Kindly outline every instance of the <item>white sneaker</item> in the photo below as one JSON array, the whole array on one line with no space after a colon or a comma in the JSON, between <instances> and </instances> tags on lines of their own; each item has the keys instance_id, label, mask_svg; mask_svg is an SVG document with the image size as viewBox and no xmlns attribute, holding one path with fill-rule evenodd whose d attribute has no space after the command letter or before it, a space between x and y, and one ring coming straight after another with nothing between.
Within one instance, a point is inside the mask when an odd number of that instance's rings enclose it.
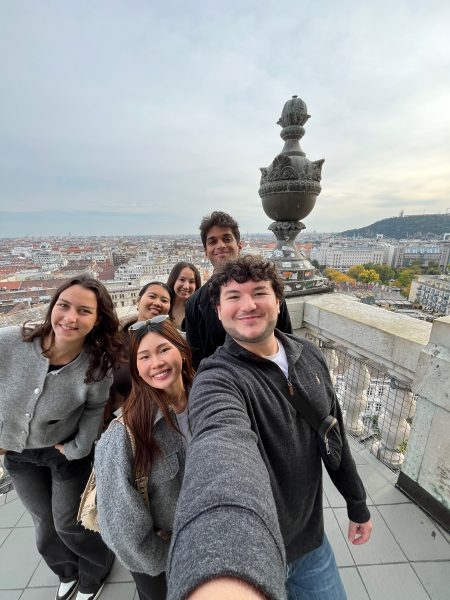
<instances>
[{"instance_id":1,"label":"white sneaker","mask_svg":"<svg viewBox=\"0 0 450 600\"><path fill-rule=\"evenodd\" d=\"M78 588L79 583L78 579L67 582L60 582L58 590L55 597L55 600L70 600L75 594Z\"/></svg>"},{"instance_id":2,"label":"white sneaker","mask_svg":"<svg viewBox=\"0 0 450 600\"><path fill-rule=\"evenodd\" d=\"M86 593L78 592L78 593L75 600L97 600L104 586L104 583L102 583L101 587L96 591L92 593Z\"/></svg>"}]
</instances>

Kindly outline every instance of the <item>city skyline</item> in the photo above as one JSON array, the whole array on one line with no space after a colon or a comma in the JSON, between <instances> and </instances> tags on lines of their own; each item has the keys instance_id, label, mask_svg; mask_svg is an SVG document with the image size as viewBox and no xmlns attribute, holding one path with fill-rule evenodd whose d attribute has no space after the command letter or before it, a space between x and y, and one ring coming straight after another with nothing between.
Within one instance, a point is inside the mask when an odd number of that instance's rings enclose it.
<instances>
[{"instance_id":1,"label":"city skyline","mask_svg":"<svg viewBox=\"0 0 450 600\"><path fill-rule=\"evenodd\" d=\"M400 214L445 213L450 205L449 84L450 50L447 41L450 7L443 1L364 4L348 0L341 3L285 2L281 12L276 2L195 3L187 14L184 2L168 2L162 7L155 2L56 3L45 0L39 3L3 3L0 27L0 237L68 235L196 234L201 217L212 210L227 210L238 220L242 231L265 232L271 221L263 211L258 193L260 173L282 149L277 122L284 103L295 93L306 102L310 116L301 145L310 160L324 159L321 194L312 213L304 220L308 231L341 231Z\"/></svg>"}]
</instances>

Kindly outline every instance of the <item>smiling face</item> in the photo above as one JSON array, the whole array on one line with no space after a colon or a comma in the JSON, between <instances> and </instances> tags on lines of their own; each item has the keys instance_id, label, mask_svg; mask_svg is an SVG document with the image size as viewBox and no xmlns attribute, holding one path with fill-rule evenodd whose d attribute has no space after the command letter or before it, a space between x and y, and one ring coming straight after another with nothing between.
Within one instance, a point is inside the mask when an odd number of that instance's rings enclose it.
<instances>
[{"instance_id":1,"label":"smiling face","mask_svg":"<svg viewBox=\"0 0 450 600\"><path fill-rule=\"evenodd\" d=\"M164 337L156 332L150 332L141 339L137 352L137 369L140 377L150 386L157 389L163 390L172 398L177 399L184 388L182 376L182 357L179 349Z\"/></svg>"},{"instance_id":2,"label":"smiling face","mask_svg":"<svg viewBox=\"0 0 450 600\"><path fill-rule=\"evenodd\" d=\"M220 294L220 303L217 307L218 316L227 333L238 343L249 351L262 356L269 356L276 353L278 345L274 333L275 328L280 308L280 303L274 292L271 281L256 281L250 280L240 284L231 279L227 285L222 286Z\"/></svg>"},{"instance_id":3,"label":"smiling face","mask_svg":"<svg viewBox=\"0 0 450 600\"><path fill-rule=\"evenodd\" d=\"M237 242L230 227L224 227L214 226L207 232L206 240L205 255L211 262L215 268L219 267L223 264L238 257L243 245L239 242Z\"/></svg>"},{"instance_id":4,"label":"smiling face","mask_svg":"<svg viewBox=\"0 0 450 600\"><path fill-rule=\"evenodd\" d=\"M84 288L82 285L74 284L61 293L52 310L51 315L51 323L55 336L55 342L58 344L72 344L77 342L82 346L86 337L92 330L98 321L97 300L96 294L92 290Z\"/></svg>"},{"instance_id":5,"label":"smiling face","mask_svg":"<svg viewBox=\"0 0 450 600\"><path fill-rule=\"evenodd\" d=\"M176 280L173 288L176 295L183 300L185 300L193 294L196 289L195 274L191 268L185 266L180 272Z\"/></svg>"},{"instance_id":6,"label":"smiling face","mask_svg":"<svg viewBox=\"0 0 450 600\"><path fill-rule=\"evenodd\" d=\"M160 285L155 284L148 287L145 291L141 298L139 298L137 303L138 309L138 321L144 321L160 314L168 314L170 309L170 296L168 291Z\"/></svg>"}]
</instances>

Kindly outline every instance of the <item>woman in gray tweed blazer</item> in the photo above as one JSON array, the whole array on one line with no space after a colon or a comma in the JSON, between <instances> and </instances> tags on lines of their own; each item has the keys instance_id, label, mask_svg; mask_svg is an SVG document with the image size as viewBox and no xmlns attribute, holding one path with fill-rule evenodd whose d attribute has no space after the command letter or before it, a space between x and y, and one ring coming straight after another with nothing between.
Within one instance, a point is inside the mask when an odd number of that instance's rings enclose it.
<instances>
[{"instance_id":1,"label":"woman in gray tweed blazer","mask_svg":"<svg viewBox=\"0 0 450 600\"><path fill-rule=\"evenodd\" d=\"M98 280L82 275L63 284L56 292L49 306L44 322L35 328L6 327L0 330L0 452L5 455L5 464L18 495L33 518L38 549L47 564L61 580L55 600L68 600L77 594L76 600L93 600L98 597L111 567L114 556L98 534L85 529L75 521L81 496L91 470L93 445L98 435L111 381L111 373L120 349L119 325L110 295Z\"/></svg>"},{"instance_id":2,"label":"woman in gray tweed blazer","mask_svg":"<svg viewBox=\"0 0 450 600\"><path fill-rule=\"evenodd\" d=\"M130 327L130 366L132 389L124 405L121 421L113 421L96 446L95 457L98 515L100 532L105 542L130 571L136 583L140 600L164 600L167 592L165 574L170 538L176 506L184 472L186 445L190 437L188 414L188 394L194 375L190 348L167 315L159 315L149 320L136 323ZM147 477L144 493L136 481Z\"/></svg>"}]
</instances>

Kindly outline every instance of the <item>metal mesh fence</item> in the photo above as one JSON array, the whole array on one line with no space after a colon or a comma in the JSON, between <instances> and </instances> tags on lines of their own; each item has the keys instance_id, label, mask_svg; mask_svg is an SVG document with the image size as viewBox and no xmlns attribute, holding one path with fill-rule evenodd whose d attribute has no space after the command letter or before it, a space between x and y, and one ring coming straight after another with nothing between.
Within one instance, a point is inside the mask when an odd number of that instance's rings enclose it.
<instances>
[{"instance_id":1,"label":"metal mesh fence","mask_svg":"<svg viewBox=\"0 0 450 600\"><path fill-rule=\"evenodd\" d=\"M399 470L404 459L415 408L415 397L411 391L410 383L400 381L389 374L382 365L353 355L344 347L322 339L307 332L305 337L321 348L328 366L342 411L347 433L366 448L393 471Z\"/></svg>"}]
</instances>

